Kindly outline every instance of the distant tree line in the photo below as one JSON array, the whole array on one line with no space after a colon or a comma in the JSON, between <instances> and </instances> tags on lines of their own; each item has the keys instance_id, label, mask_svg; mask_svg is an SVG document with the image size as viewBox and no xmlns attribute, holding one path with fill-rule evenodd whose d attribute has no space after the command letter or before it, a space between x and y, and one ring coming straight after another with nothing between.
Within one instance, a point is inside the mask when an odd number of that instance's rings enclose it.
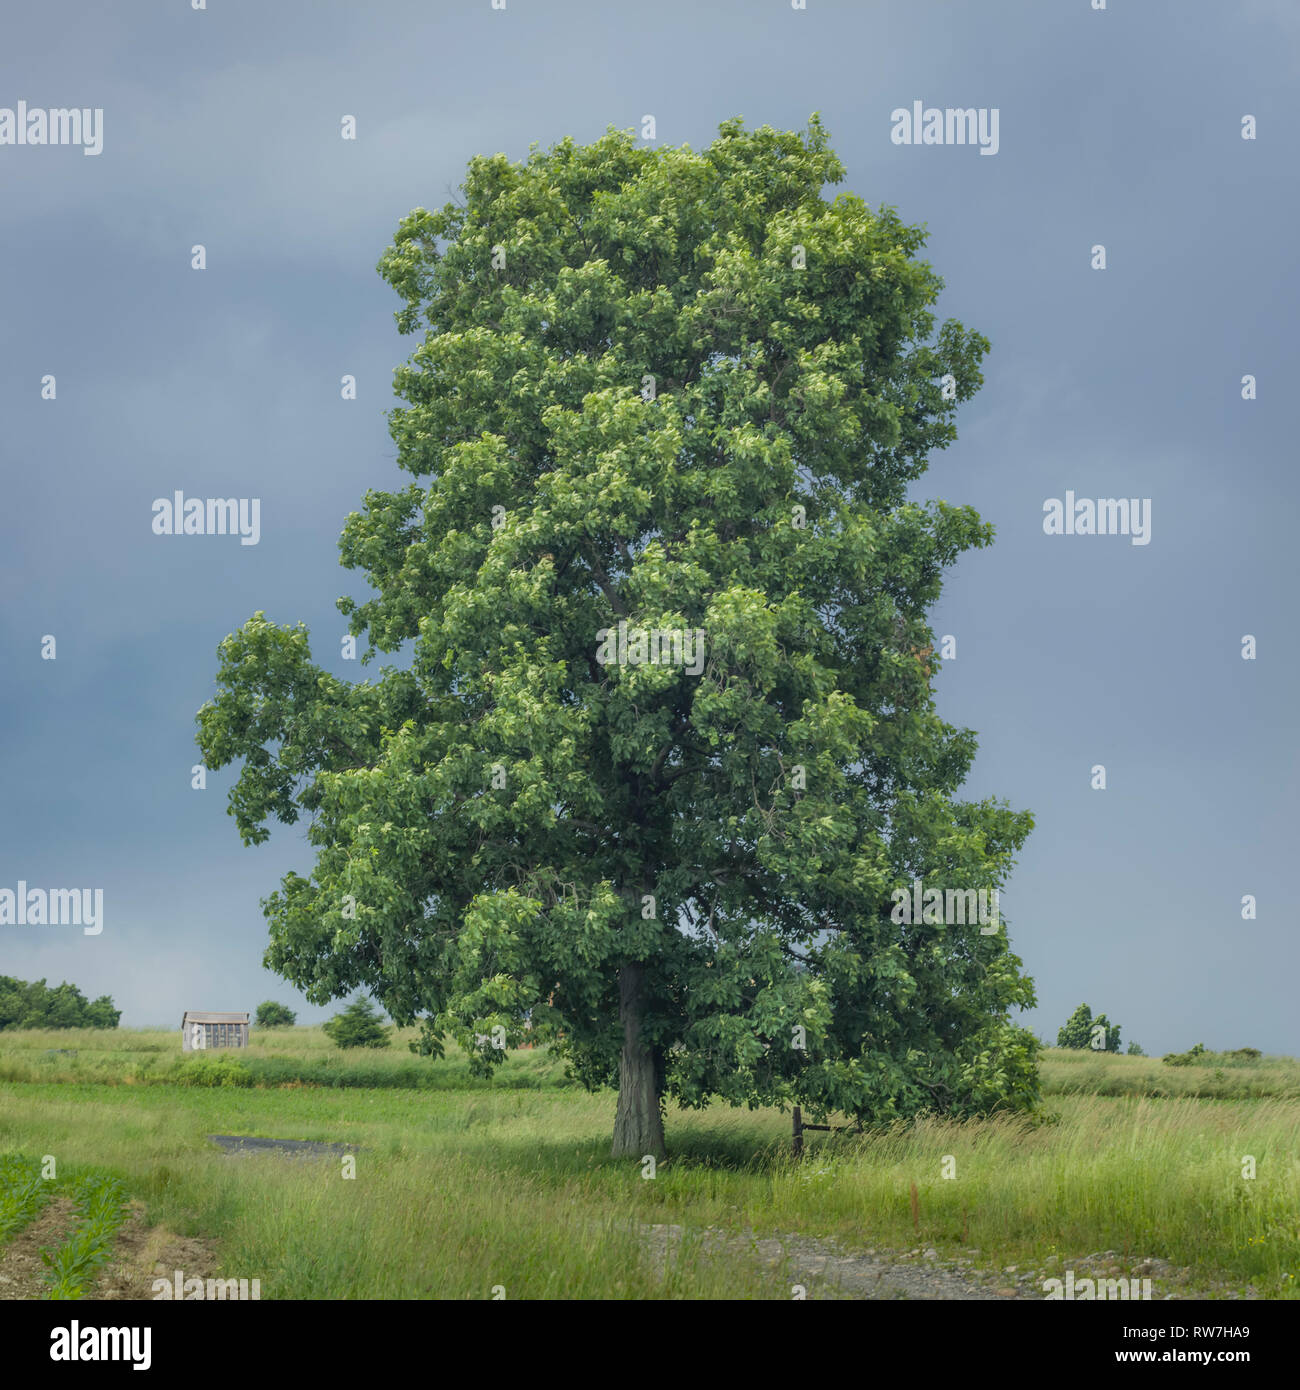
<instances>
[{"instance_id":1,"label":"distant tree line","mask_svg":"<svg viewBox=\"0 0 1300 1390\"><path fill-rule=\"evenodd\" d=\"M1202 1043L1198 1043L1186 1052L1166 1054L1162 1059L1164 1064L1175 1066L1218 1065L1225 1061L1249 1063L1257 1061L1262 1057L1261 1051L1252 1047L1246 1047L1220 1053L1208 1051Z\"/></svg>"},{"instance_id":2,"label":"distant tree line","mask_svg":"<svg viewBox=\"0 0 1300 1390\"><path fill-rule=\"evenodd\" d=\"M1058 1032L1057 1048L1084 1049L1117 1053L1120 1049L1120 1027L1110 1023L1104 1013L1093 1017L1089 1004L1081 1003ZM1218 1065L1224 1062L1237 1063L1252 1063L1259 1060L1262 1054L1258 1049L1246 1047L1220 1053L1210 1052L1200 1042L1185 1052L1167 1054L1162 1057L1163 1064L1174 1066ZM1127 1049L1128 1055L1145 1056L1144 1050L1135 1042L1130 1042Z\"/></svg>"},{"instance_id":3,"label":"distant tree line","mask_svg":"<svg viewBox=\"0 0 1300 1390\"><path fill-rule=\"evenodd\" d=\"M77 987L67 982L53 988L48 987L44 979L31 983L0 975L0 1031L10 1029L114 1028L118 1026L121 1011L114 1007L112 999L106 995L92 1001L88 1000Z\"/></svg>"}]
</instances>

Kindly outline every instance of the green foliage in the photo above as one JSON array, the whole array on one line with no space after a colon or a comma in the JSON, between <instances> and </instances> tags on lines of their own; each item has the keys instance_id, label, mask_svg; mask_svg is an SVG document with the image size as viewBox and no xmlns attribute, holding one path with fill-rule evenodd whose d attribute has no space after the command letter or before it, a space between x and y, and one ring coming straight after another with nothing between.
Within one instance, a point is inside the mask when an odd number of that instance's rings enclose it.
<instances>
[{"instance_id":1,"label":"green foliage","mask_svg":"<svg viewBox=\"0 0 1300 1390\"><path fill-rule=\"evenodd\" d=\"M269 1028L291 1026L296 1022L296 1013L284 1005L275 1001L265 1001L257 1006L255 1023L258 1027Z\"/></svg>"},{"instance_id":2,"label":"green foliage","mask_svg":"<svg viewBox=\"0 0 1300 1390\"><path fill-rule=\"evenodd\" d=\"M17 1029L116 1028L121 1015L108 995L89 1002L77 987L65 982L54 988L49 988L44 979L31 983L0 975L0 1030Z\"/></svg>"},{"instance_id":3,"label":"green foliage","mask_svg":"<svg viewBox=\"0 0 1300 1390\"><path fill-rule=\"evenodd\" d=\"M1090 1007L1082 1002L1058 1032L1057 1047L1074 1049L1087 1048L1096 1051L1117 1053L1120 1048L1120 1026L1110 1024L1104 1013L1093 1017Z\"/></svg>"},{"instance_id":4,"label":"green foliage","mask_svg":"<svg viewBox=\"0 0 1300 1390\"><path fill-rule=\"evenodd\" d=\"M1185 1066L1198 1064L1203 1057L1207 1063L1211 1060L1213 1055L1207 1053L1203 1044L1198 1043L1184 1053L1167 1054L1161 1059L1164 1064L1172 1066Z\"/></svg>"},{"instance_id":5,"label":"green foliage","mask_svg":"<svg viewBox=\"0 0 1300 1390\"><path fill-rule=\"evenodd\" d=\"M926 618L948 566L994 534L972 508L909 499L931 453L955 439L954 412L978 390L988 340L932 313L943 283L918 255L927 233L852 195L822 196L845 173L815 115L802 135L726 121L707 150L648 146L617 130L585 147L567 139L516 164L499 155L471 160L461 201L405 217L378 268L400 297L399 329L420 336L397 378L390 428L408 485L368 494L343 528L341 561L372 586L369 598L338 600L369 660L404 650L412 659L353 684L313 663L304 625L276 626L260 612L220 645L217 696L198 713L198 741L209 769L242 762L229 807L246 844L306 815L317 861L307 877L291 871L263 905L271 928L266 963L320 1004L367 987L400 1025L423 1019L429 1056L454 1037L486 1075L505 1055L488 1038L553 1037L584 1086L617 1083L624 1018L636 1018L659 1092L686 1105L788 1103L886 1121L931 1110L955 1116L1034 1103L1038 1042L1009 1018L1035 998L1004 930L894 923L892 891L915 880L980 891L1003 885L1033 820L999 802L959 800L977 740L938 718L931 688L933 635ZM703 666L601 663L598 646L621 619L634 627L705 633Z\"/></svg>"},{"instance_id":6,"label":"green foliage","mask_svg":"<svg viewBox=\"0 0 1300 1390\"><path fill-rule=\"evenodd\" d=\"M1136 1041L1131 1041L1126 1048L1126 1054L1133 1056L1146 1056L1144 1049Z\"/></svg>"},{"instance_id":7,"label":"green foliage","mask_svg":"<svg viewBox=\"0 0 1300 1390\"><path fill-rule=\"evenodd\" d=\"M339 1048L353 1048L357 1047L380 1048L389 1046L391 1041L389 1029L383 1026L381 1014L365 997L356 999L341 1012L322 1025L325 1032Z\"/></svg>"}]
</instances>

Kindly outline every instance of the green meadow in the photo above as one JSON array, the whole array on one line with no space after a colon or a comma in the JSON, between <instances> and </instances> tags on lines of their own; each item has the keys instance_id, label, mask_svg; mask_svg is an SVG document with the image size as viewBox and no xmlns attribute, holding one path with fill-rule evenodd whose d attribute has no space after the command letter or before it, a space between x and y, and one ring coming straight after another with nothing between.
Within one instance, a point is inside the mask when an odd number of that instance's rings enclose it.
<instances>
[{"instance_id":1,"label":"green meadow","mask_svg":"<svg viewBox=\"0 0 1300 1390\"><path fill-rule=\"evenodd\" d=\"M436 1062L408 1052L409 1029L388 1050L338 1050L316 1027L255 1032L248 1050L182 1058L177 1031L105 1030L0 1033L0 1185L8 1179L15 1217L0 1224L0 1261L34 1206L29 1176L48 1154L56 1159L60 1182L118 1184L151 1226L208 1243L221 1278L260 1278L262 1298L790 1298L789 1281L759 1261L710 1253L696 1238L706 1230L833 1239L845 1250L934 1248L942 1261L966 1256L989 1268L1076 1259L1101 1250L1169 1260L1209 1293L1252 1286L1262 1298L1292 1298L1300 1269L1300 1061L1206 1057L1205 1065L1173 1068L1148 1058L1047 1051L1042 1068L1043 1106L1035 1119L1001 1117L958 1123L932 1119L853 1135L809 1135L803 1160L791 1157L788 1113L721 1109L668 1113L669 1158L654 1174L609 1156L615 1094L583 1092L544 1049L511 1053L493 1082L473 1078L459 1053ZM224 1153L206 1137L216 1133L344 1143L349 1159ZM679 1258L659 1269L639 1228L670 1223L685 1228Z\"/></svg>"}]
</instances>

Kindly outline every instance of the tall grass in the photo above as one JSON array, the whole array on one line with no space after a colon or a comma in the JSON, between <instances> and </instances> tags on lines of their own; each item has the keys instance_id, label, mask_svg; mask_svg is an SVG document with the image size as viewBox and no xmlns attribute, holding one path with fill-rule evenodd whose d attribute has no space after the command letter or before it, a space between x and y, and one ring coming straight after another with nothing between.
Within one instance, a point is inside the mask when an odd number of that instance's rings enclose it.
<instances>
[{"instance_id":1,"label":"tall grass","mask_svg":"<svg viewBox=\"0 0 1300 1390\"><path fill-rule=\"evenodd\" d=\"M710 1258L687 1240L681 1260L659 1276L635 1227L655 1222L837 1239L845 1248L936 1246L944 1256L978 1249L977 1262L1020 1264L1111 1249L1191 1267L1195 1280L1253 1283L1267 1296L1286 1296L1300 1277L1300 1101L1290 1092L1297 1064L1274 1058L1232 1072L1240 1088L1272 1085L1285 1093L1265 1098L1104 1094L1097 1090L1146 1085L1161 1065L1148 1059L1048 1054L1049 1113L1036 1122L1007 1117L957 1123L932 1119L854 1135L812 1138L802 1163L789 1156L789 1117L773 1110L668 1112L670 1159L647 1181L640 1166L608 1158L615 1096L563 1086L558 1065L540 1051L511 1055L506 1065L534 1078L530 1086L434 1083L413 1087L107 1085L93 1077L0 1082L0 1148L106 1168L147 1204L149 1221L218 1243L222 1277L261 1278L263 1298L490 1298L497 1287L508 1298L790 1297L787 1281L755 1260ZM205 1137L219 1132L344 1142L356 1163L353 1179L339 1160L223 1155ZM333 1058L307 1030L287 1030L238 1060L290 1063L304 1070ZM34 1038L0 1035L0 1063L33 1067ZM136 1047L87 1049L121 1070L140 1060ZM387 1061L457 1075L464 1058L435 1062L408 1056ZM1164 1068L1181 1081L1192 1068ZM1257 1177L1242 1176L1249 1155Z\"/></svg>"},{"instance_id":2,"label":"tall grass","mask_svg":"<svg viewBox=\"0 0 1300 1390\"><path fill-rule=\"evenodd\" d=\"M1300 1060L1284 1057L1265 1057L1249 1061L1226 1054L1204 1053L1195 1065L1175 1067L1164 1064L1161 1059L1098 1053L1083 1049L1053 1049L1044 1053L1041 1065L1042 1091L1046 1096L1076 1094L1159 1098L1190 1097L1207 1099L1268 1098L1300 1099Z\"/></svg>"},{"instance_id":3,"label":"tall grass","mask_svg":"<svg viewBox=\"0 0 1300 1390\"><path fill-rule=\"evenodd\" d=\"M93 1082L106 1085L284 1086L293 1084L368 1089L375 1088L473 1090L569 1085L562 1068L545 1049L510 1052L492 1082L471 1076L468 1058L452 1044L440 1062L412 1054L406 1044L418 1036L418 1029L396 1030L396 1045L386 1049L339 1049L317 1028L251 1031L249 1047L182 1054L179 1030L36 1030L0 1033L0 1082Z\"/></svg>"}]
</instances>

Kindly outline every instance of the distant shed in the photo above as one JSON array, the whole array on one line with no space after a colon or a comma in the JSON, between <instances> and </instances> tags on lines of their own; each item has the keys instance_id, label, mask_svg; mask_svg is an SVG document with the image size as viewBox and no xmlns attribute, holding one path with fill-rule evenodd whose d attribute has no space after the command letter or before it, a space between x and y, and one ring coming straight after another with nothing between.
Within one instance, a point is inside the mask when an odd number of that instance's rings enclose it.
<instances>
[{"instance_id":1,"label":"distant shed","mask_svg":"<svg viewBox=\"0 0 1300 1390\"><path fill-rule=\"evenodd\" d=\"M230 1047L248 1047L250 1013L185 1011L181 1026L183 1052Z\"/></svg>"}]
</instances>

